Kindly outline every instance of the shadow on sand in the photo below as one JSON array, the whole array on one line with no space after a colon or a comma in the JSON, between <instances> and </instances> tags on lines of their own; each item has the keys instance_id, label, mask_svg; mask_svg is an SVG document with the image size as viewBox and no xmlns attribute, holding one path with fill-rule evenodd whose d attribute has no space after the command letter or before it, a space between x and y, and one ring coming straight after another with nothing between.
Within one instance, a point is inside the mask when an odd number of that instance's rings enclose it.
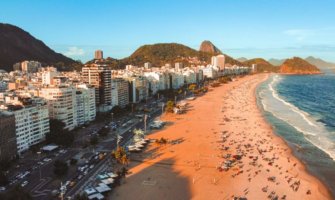
<instances>
[{"instance_id":1,"label":"shadow on sand","mask_svg":"<svg viewBox=\"0 0 335 200\"><path fill-rule=\"evenodd\" d=\"M151 199L170 200L182 200L191 199L191 196L189 184L189 180L174 169L175 160L172 158L154 160L150 158L156 158L160 156L159 147L158 147L146 152L131 156L131 162L128 168L130 173L127 177L122 185L114 190L108 199L129 199L146 200Z\"/></svg>"}]
</instances>

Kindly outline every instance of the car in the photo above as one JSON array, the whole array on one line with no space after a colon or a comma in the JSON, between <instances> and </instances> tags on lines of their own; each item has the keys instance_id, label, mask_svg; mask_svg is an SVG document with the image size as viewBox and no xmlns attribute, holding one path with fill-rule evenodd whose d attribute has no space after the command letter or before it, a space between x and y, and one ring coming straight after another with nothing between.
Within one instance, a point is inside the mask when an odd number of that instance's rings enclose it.
<instances>
[{"instance_id":1,"label":"car","mask_svg":"<svg viewBox=\"0 0 335 200\"><path fill-rule=\"evenodd\" d=\"M7 189L4 187L0 187L0 192L5 191Z\"/></svg>"},{"instance_id":2,"label":"car","mask_svg":"<svg viewBox=\"0 0 335 200\"><path fill-rule=\"evenodd\" d=\"M83 175L79 175L78 178L78 180L82 179Z\"/></svg>"},{"instance_id":3,"label":"car","mask_svg":"<svg viewBox=\"0 0 335 200\"><path fill-rule=\"evenodd\" d=\"M40 162L39 160L38 165L43 165L45 163L41 161Z\"/></svg>"},{"instance_id":4,"label":"car","mask_svg":"<svg viewBox=\"0 0 335 200\"><path fill-rule=\"evenodd\" d=\"M44 162L48 162L52 160L49 158L44 158L43 160Z\"/></svg>"},{"instance_id":5,"label":"car","mask_svg":"<svg viewBox=\"0 0 335 200\"><path fill-rule=\"evenodd\" d=\"M23 187L25 187L29 182L28 181L24 181L21 185Z\"/></svg>"},{"instance_id":6,"label":"car","mask_svg":"<svg viewBox=\"0 0 335 200\"><path fill-rule=\"evenodd\" d=\"M90 169L93 169L94 167L93 163L92 165L89 166Z\"/></svg>"}]
</instances>

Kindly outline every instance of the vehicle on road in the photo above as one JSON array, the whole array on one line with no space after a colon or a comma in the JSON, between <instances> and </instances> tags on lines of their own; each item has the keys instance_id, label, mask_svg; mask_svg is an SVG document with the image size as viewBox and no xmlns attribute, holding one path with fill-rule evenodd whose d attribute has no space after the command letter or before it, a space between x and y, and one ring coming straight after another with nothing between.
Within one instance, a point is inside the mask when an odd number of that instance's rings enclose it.
<instances>
[{"instance_id":1,"label":"vehicle on road","mask_svg":"<svg viewBox=\"0 0 335 200\"><path fill-rule=\"evenodd\" d=\"M24 181L21 185L23 187L25 187L29 182L28 181Z\"/></svg>"}]
</instances>

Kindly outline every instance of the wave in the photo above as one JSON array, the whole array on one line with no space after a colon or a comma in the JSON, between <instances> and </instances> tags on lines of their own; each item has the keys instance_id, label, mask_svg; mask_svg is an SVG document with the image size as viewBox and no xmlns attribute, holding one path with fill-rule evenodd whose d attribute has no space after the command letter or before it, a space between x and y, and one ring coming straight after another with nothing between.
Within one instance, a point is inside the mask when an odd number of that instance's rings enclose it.
<instances>
[{"instance_id":1,"label":"wave","mask_svg":"<svg viewBox=\"0 0 335 200\"><path fill-rule=\"evenodd\" d=\"M334 142L329 138L330 134L325 127L323 123L314 120L310 114L301 110L293 104L288 102L278 94L276 90L276 86L284 79L278 75L273 75L270 79L263 87L259 92L258 95L261 99L260 103L261 102L264 110L270 113L277 118L282 120L294 128L299 132L303 134L307 140L320 149L326 153L335 160L335 146Z\"/></svg>"}]
</instances>

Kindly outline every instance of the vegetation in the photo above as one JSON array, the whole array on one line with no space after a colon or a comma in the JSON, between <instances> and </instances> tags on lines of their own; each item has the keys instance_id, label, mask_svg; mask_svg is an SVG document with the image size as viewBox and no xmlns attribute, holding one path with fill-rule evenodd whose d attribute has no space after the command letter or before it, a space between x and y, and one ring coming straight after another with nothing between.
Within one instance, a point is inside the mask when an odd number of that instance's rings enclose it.
<instances>
[{"instance_id":1,"label":"vegetation","mask_svg":"<svg viewBox=\"0 0 335 200\"><path fill-rule=\"evenodd\" d=\"M128 155L127 154L124 148L119 146L116 150L112 152L112 158L116 159L117 162L123 165L128 165L129 161Z\"/></svg>"},{"instance_id":2,"label":"vegetation","mask_svg":"<svg viewBox=\"0 0 335 200\"><path fill-rule=\"evenodd\" d=\"M95 135L94 135L90 137L90 143L92 146L96 146L98 144L99 140L99 138Z\"/></svg>"},{"instance_id":3,"label":"vegetation","mask_svg":"<svg viewBox=\"0 0 335 200\"><path fill-rule=\"evenodd\" d=\"M165 111L169 113L173 113L173 109L175 105L173 101L172 102L171 100L167 102L166 105Z\"/></svg>"},{"instance_id":4,"label":"vegetation","mask_svg":"<svg viewBox=\"0 0 335 200\"><path fill-rule=\"evenodd\" d=\"M31 197L30 193L23 189L20 185L16 185L15 187L5 193L0 193L0 199L3 200L33 200L32 195Z\"/></svg>"},{"instance_id":5,"label":"vegetation","mask_svg":"<svg viewBox=\"0 0 335 200\"><path fill-rule=\"evenodd\" d=\"M54 167L53 171L56 176L59 177L66 175L68 171L68 167L67 163L61 160L56 160L53 165Z\"/></svg>"},{"instance_id":6,"label":"vegetation","mask_svg":"<svg viewBox=\"0 0 335 200\"><path fill-rule=\"evenodd\" d=\"M160 145L164 145L168 143L168 139L161 137L160 139L156 139L155 142L156 144Z\"/></svg>"},{"instance_id":7,"label":"vegetation","mask_svg":"<svg viewBox=\"0 0 335 200\"><path fill-rule=\"evenodd\" d=\"M273 65L267 61L261 58L254 58L256 59L251 59L244 62L242 63L247 66L252 67L253 64L255 64L257 65L256 70L256 72L260 73L265 72L277 72L279 71L279 67Z\"/></svg>"},{"instance_id":8,"label":"vegetation","mask_svg":"<svg viewBox=\"0 0 335 200\"><path fill-rule=\"evenodd\" d=\"M110 131L110 127L108 126L107 128L106 126L102 128L98 131L98 133L100 137L106 137Z\"/></svg>"},{"instance_id":9,"label":"vegetation","mask_svg":"<svg viewBox=\"0 0 335 200\"><path fill-rule=\"evenodd\" d=\"M295 57L291 59L288 59L281 65L280 70L281 73L288 73L301 74L305 74L320 73L320 70L315 66L309 63L305 60L297 57Z\"/></svg>"},{"instance_id":10,"label":"vegetation","mask_svg":"<svg viewBox=\"0 0 335 200\"><path fill-rule=\"evenodd\" d=\"M74 200L88 200L88 198L86 194L85 193L83 194L78 194L74 196Z\"/></svg>"},{"instance_id":11,"label":"vegetation","mask_svg":"<svg viewBox=\"0 0 335 200\"><path fill-rule=\"evenodd\" d=\"M76 165L78 161L77 159L72 158L70 161L70 165Z\"/></svg>"},{"instance_id":12,"label":"vegetation","mask_svg":"<svg viewBox=\"0 0 335 200\"><path fill-rule=\"evenodd\" d=\"M4 172L1 171L0 174L0 186L6 186L9 182L7 177Z\"/></svg>"},{"instance_id":13,"label":"vegetation","mask_svg":"<svg viewBox=\"0 0 335 200\"><path fill-rule=\"evenodd\" d=\"M50 144L50 143L54 143L55 144L69 147L70 146L73 144L75 138L73 133L65 129L64 130L65 125L66 124L61 121L56 119L51 119L50 122L50 133L46 135L46 142Z\"/></svg>"},{"instance_id":14,"label":"vegetation","mask_svg":"<svg viewBox=\"0 0 335 200\"><path fill-rule=\"evenodd\" d=\"M134 140L136 141L140 140L144 138L144 131L141 129L134 129L133 134L134 132Z\"/></svg>"}]
</instances>

